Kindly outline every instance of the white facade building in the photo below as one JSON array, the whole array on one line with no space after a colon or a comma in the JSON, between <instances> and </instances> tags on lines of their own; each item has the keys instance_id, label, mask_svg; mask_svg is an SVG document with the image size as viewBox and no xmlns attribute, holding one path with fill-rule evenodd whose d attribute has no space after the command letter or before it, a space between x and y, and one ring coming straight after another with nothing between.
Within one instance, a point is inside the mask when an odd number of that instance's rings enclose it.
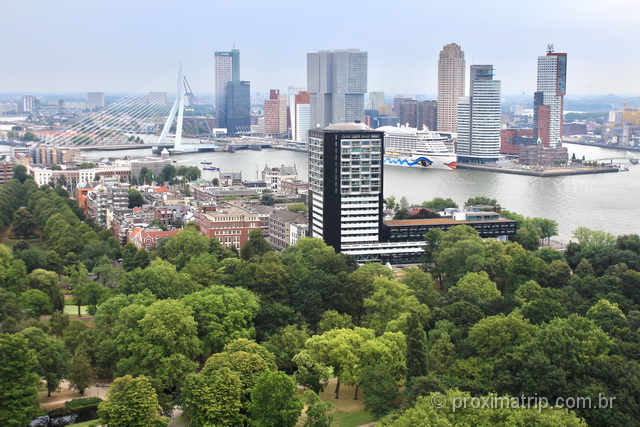
<instances>
[{"instance_id":1,"label":"white facade building","mask_svg":"<svg viewBox=\"0 0 640 427\"><path fill-rule=\"evenodd\" d=\"M457 148L458 160L462 162L484 163L498 160L500 156L500 90L501 82L493 79L493 65L473 65L471 68L470 97L460 99L458 106L458 131Z\"/></svg>"}]
</instances>

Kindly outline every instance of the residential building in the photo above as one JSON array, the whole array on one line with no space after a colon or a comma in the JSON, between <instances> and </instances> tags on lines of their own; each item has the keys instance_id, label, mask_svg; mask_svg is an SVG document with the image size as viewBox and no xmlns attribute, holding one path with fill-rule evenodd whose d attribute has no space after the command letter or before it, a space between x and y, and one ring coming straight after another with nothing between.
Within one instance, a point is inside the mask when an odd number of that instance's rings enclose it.
<instances>
[{"instance_id":1,"label":"residential building","mask_svg":"<svg viewBox=\"0 0 640 427\"><path fill-rule=\"evenodd\" d=\"M459 45L452 43L444 46L439 56L438 67L438 85L437 108L437 131L457 132L457 116L458 100L465 95L465 69L466 69L464 53Z\"/></svg>"},{"instance_id":2,"label":"residential building","mask_svg":"<svg viewBox=\"0 0 640 427\"><path fill-rule=\"evenodd\" d=\"M287 99L286 95L281 95L279 90L271 89L269 99L264 101L264 134L279 137L287 137L288 132L287 107Z\"/></svg>"},{"instance_id":3,"label":"residential building","mask_svg":"<svg viewBox=\"0 0 640 427\"><path fill-rule=\"evenodd\" d=\"M346 50L322 51L307 54L307 89L310 94L310 114L311 128L323 128L332 123L339 123L359 121L364 120L364 95L367 91L367 66L368 54L357 49L348 49Z\"/></svg>"},{"instance_id":4,"label":"residential building","mask_svg":"<svg viewBox=\"0 0 640 427\"><path fill-rule=\"evenodd\" d=\"M143 248L148 251L155 247L161 239L168 239L176 234L181 230L177 229L164 231L158 228L150 228L146 229L141 227L135 227L129 232L128 241L134 244L139 249Z\"/></svg>"},{"instance_id":5,"label":"residential building","mask_svg":"<svg viewBox=\"0 0 640 427\"><path fill-rule=\"evenodd\" d=\"M24 96L21 98L21 102L19 105L19 112L22 113L29 113L33 112L36 108L38 103L37 98L34 96Z\"/></svg>"},{"instance_id":6,"label":"residential building","mask_svg":"<svg viewBox=\"0 0 640 427\"><path fill-rule=\"evenodd\" d=\"M0 157L0 185L6 183L9 179L13 178L13 163L12 163L9 155L5 155Z\"/></svg>"},{"instance_id":7,"label":"residential building","mask_svg":"<svg viewBox=\"0 0 640 427\"><path fill-rule=\"evenodd\" d=\"M269 219L269 236L268 240L275 250L281 251L292 245L295 245L298 239L308 235L308 218L304 215L284 209L272 213Z\"/></svg>"},{"instance_id":8,"label":"residential building","mask_svg":"<svg viewBox=\"0 0 640 427\"><path fill-rule=\"evenodd\" d=\"M458 104L457 147L458 161L462 163L484 163L497 161L500 157L500 80L494 80L494 69L492 65L472 65L470 71L470 97L461 98Z\"/></svg>"},{"instance_id":9,"label":"residential building","mask_svg":"<svg viewBox=\"0 0 640 427\"><path fill-rule=\"evenodd\" d=\"M534 96L534 139L539 140L544 147L554 147L561 142L563 118L563 101L566 91L567 53L555 53L552 45L548 45L547 55L538 57L537 90Z\"/></svg>"},{"instance_id":10,"label":"residential building","mask_svg":"<svg viewBox=\"0 0 640 427\"><path fill-rule=\"evenodd\" d=\"M233 49L230 51L215 52L215 94L217 117L217 126L224 129L227 125L226 121L227 115L227 84L232 81L240 82L240 54L238 49Z\"/></svg>"},{"instance_id":11,"label":"residential building","mask_svg":"<svg viewBox=\"0 0 640 427\"><path fill-rule=\"evenodd\" d=\"M266 165L262 172L262 181L266 182L269 189L274 192L281 192L282 186L283 181L288 180L296 180L298 176L297 170L295 164L292 166L287 166L283 165L280 167L275 167L271 168Z\"/></svg>"},{"instance_id":12,"label":"residential building","mask_svg":"<svg viewBox=\"0 0 640 427\"><path fill-rule=\"evenodd\" d=\"M303 142L307 142L308 138L308 132L311 126L310 117L310 94L306 91L299 91L294 97L294 104L290 107L294 113L292 119L291 128L292 126L292 140Z\"/></svg>"},{"instance_id":13,"label":"residential building","mask_svg":"<svg viewBox=\"0 0 640 427\"><path fill-rule=\"evenodd\" d=\"M309 200L309 236L322 238L339 253L343 249L343 245L370 244L379 242L383 208L382 190L383 182L382 174L383 146L383 132L374 131L361 123L338 123L319 130L310 130L309 135L309 183L310 189Z\"/></svg>"},{"instance_id":14,"label":"residential building","mask_svg":"<svg viewBox=\"0 0 640 427\"><path fill-rule=\"evenodd\" d=\"M90 111L92 111L105 106L104 96L104 92L87 92L87 106Z\"/></svg>"}]
</instances>

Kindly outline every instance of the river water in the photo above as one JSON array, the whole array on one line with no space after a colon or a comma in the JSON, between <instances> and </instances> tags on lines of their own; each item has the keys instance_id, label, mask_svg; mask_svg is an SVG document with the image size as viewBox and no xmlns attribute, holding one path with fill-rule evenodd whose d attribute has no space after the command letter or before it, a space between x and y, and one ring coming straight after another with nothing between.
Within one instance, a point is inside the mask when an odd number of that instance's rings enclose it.
<instances>
[{"instance_id":1,"label":"river water","mask_svg":"<svg viewBox=\"0 0 640 427\"><path fill-rule=\"evenodd\" d=\"M535 177L470 170L430 170L385 166L384 171L384 197L394 195L398 201L403 195L411 203L418 203L438 197L451 198L461 206L471 196L484 195L496 199L504 208L529 217L541 217L557 220L559 227L559 240L568 241L572 236L572 231L581 226L596 230L601 230L617 235L635 233L640 233L640 165L628 165L629 171L616 173L555 177ZM266 149L261 151L240 150L233 153L221 152L181 154L172 156L178 165L201 166L201 160L208 160L223 171L242 171L244 180L256 180L265 166L296 165L300 177L306 181L308 174L307 153ZM564 144L568 147L570 157L574 152L578 158L599 159L625 155L624 151L570 144ZM130 156L134 157L151 156L151 150L99 151L82 151L85 155L96 158ZM218 172L203 170L203 178L209 180L218 176Z\"/></svg>"}]
</instances>

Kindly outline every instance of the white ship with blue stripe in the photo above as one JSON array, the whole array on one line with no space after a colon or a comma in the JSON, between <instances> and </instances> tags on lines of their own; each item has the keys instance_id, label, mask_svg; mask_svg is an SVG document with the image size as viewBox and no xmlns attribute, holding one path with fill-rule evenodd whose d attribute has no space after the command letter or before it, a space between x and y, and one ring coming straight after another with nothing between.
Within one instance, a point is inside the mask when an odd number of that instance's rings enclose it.
<instances>
[{"instance_id":1,"label":"white ship with blue stripe","mask_svg":"<svg viewBox=\"0 0 640 427\"><path fill-rule=\"evenodd\" d=\"M384 164L392 166L455 170L457 163L457 157L454 151L446 146L453 146L454 133L431 131L425 127L421 130L415 128L400 126L396 127L390 126L384 126L375 130L385 132L384 143L385 149Z\"/></svg>"}]
</instances>

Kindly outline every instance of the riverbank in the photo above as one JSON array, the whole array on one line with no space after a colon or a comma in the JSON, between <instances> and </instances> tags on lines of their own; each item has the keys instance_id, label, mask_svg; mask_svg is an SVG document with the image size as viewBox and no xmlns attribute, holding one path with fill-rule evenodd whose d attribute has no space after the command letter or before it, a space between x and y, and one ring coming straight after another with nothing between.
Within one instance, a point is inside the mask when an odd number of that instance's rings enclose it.
<instances>
[{"instance_id":1,"label":"riverbank","mask_svg":"<svg viewBox=\"0 0 640 427\"><path fill-rule=\"evenodd\" d=\"M509 167L503 167L457 163L457 169L467 169L520 175L542 177L552 177L577 175L606 173L619 172L620 168L610 167L602 167L560 168L538 169L524 169Z\"/></svg>"}]
</instances>

